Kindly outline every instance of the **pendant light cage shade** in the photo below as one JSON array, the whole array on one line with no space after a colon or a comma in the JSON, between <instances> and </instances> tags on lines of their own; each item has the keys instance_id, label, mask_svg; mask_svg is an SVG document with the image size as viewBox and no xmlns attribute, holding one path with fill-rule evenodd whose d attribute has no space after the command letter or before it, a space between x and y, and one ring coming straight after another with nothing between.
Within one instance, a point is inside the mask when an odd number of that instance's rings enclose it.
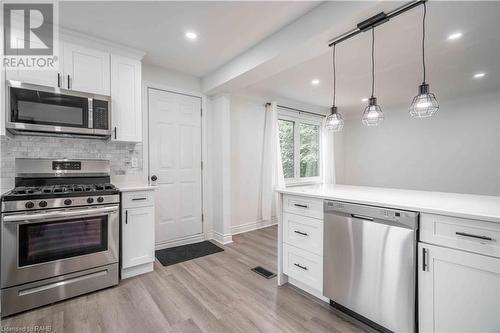
<instances>
[{"instance_id":1,"label":"pendant light cage shade","mask_svg":"<svg viewBox=\"0 0 500 333\"><path fill-rule=\"evenodd\" d=\"M337 112L337 108L336 107L332 107L332 112L327 118L325 124L325 129L335 132L343 131L342 130L344 126L344 122L343 118L341 114Z\"/></svg>"},{"instance_id":2,"label":"pendant light cage shade","mask_svg":"<svg viewBox=\"0 0 500 333\"><path fill-rule=\"evenodd\" d=\"M365 109L363 113L362 119L362 123L366 126L376 126L383 122L384 120L384 115L381 108L377 103L377 101L375 97L371 97L369 100L369 104Z\"/></svg>"},{"instance_id":3,"label":"pendant light cage shade","mask_svg":"<svg viewBox=\"0 0 500 333\"><path fill-rule=\"evenodd\" d=\"M411 117L416 118L425 118L433 116L439 109L439 105L436 96L430 92L429 84L426 83L426 77L425 54L425 26L426 14L427 10L425 1L423 5L424 11L423 10L422 29L422 60L423 80L422 84L418 87L418 95L414 97L409 108L409 113Z\"/></svg>"},{"instance_id":4,"label":"pendant light cage shade","mask_svg":"<svg viewBox=\"0 0 500 333\"><path fill-rule=\"evenodd\" d=\"M411 117L416 118L424 118L433 116L439 109L439 105L437 100L434 94L429 92L429 86L426 84L422 84L419 88L419 94L413 98L412 102L409 109L409 113Z\"/></svg>"}]
</instances>

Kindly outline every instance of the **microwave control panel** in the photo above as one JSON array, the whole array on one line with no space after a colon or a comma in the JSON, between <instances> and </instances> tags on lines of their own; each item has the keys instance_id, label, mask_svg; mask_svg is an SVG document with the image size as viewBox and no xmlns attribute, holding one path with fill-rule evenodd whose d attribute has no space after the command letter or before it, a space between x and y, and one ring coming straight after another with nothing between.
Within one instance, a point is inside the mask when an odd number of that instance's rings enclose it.
<instances>
[{"instance_id":1,"label":"microwave control panel","mask_svg":"<svg viewBox=\"0 0 500 333\"><path fill-rule=\"evenodd\" d=\"M109 121L108 117L109 113L108 102L94 99L93 104L93 128L96 129L109 129Z\"/></svg>"}]
</instances>

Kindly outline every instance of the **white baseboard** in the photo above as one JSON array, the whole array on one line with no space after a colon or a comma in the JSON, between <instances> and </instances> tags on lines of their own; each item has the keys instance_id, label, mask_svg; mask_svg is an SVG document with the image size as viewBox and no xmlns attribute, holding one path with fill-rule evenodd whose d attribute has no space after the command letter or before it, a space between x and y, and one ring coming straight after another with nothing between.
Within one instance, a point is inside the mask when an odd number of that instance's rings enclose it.
<instances>
[{"instance_id":1,"label":"white baseboard","mask_svg":"<svg viewBox=\"0 0 500 333\"><path fill-rule=\"evenodd\" d=\"M274 216L271 220L261 220L234 226L231 229L232 236L237 234L251 231L271 226L277 224L277 220Z\"/></svg>"},{"instance_id":2,"label":"white baseboard","mask_svg":"<svg viewBox=\"0 0 500 333\"><path fill-rule=\"evenodd\" d=\"M289 283L302 290L329 304L329 300L327 297L323 296L321 291L314 289L303 283L297 280L290 277L288 277L288 283Z\"/></svg>"},{"instance_id":3,"label":"white baseboard","mask_svg":"<svg viewBox=\"0 0 500 333\"><path fill-rule=\"evenodd\" d=\"M194 235L168 241L163 242L155 243L155 250L158 250L177 246L195 243L205 240L205 235L203 234L198 234Z\"/></svg>"},{"instance_id":4,"label":"white baseboard","mask_svg":"<svg viewBox=\"0 0 500 333\"><path fill-rule=\"evenodd\" d=\"M122 269L121 274L121 278L124 279L128 278L153 271L154 269L154 263L152 262L153 263L148 263L128 268Z\"/></svg>"},{"instance_id":5,"label":"white baseboard","mask_svg":"<svg viewBox=\"0 0 500 333\"><path fill-rule=\"evenodd\" d=\"M233 242L232 238L232 234L224 234L217 232L213 232L213 237L212 239L223 245L225 245L229 244Z\"/></svg>"}]
</instances>

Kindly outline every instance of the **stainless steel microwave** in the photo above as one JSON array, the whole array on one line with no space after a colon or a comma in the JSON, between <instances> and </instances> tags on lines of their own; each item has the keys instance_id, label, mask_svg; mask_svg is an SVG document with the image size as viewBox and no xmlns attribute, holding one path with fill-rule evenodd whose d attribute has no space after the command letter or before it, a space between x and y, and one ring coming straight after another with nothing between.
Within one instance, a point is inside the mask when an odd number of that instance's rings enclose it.
<instances>
[{"instance_id":1,"label":"stainless steel microwave","mask_svg":"<svg viewBox=\"0 0 500 333\"><path fill-rule=\"evenodd\" d=\"M6 128L11 132L17 134L68 135L89 137L106 138L111 135L110 97L97 95L58 88L41 86L14 81L7 81L7 91Z\"/></svg>"}]
</instances>

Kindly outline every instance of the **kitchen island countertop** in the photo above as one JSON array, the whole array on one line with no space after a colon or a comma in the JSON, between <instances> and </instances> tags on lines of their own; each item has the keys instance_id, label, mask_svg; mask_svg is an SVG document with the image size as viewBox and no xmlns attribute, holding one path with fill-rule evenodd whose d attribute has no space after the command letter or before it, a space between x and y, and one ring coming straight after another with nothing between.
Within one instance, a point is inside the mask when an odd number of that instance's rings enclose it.
<instances>
[{"instance_id":1,"label":"kitchen island countertop","mask_svg":"<svg viewBox=\"0 0 500 333\"><path fill-rule=\"evenodd\" d=\"M386 188L343 185L320 185L296 186L291 186L284 188L277 188L276 191L280 193L332 200L336 200L354 203L371 205L434 214L453 216L461 218L475 219L500 223L500 196L493 196L426 191L409 190Z\"/></svg>"}]
</instances>

